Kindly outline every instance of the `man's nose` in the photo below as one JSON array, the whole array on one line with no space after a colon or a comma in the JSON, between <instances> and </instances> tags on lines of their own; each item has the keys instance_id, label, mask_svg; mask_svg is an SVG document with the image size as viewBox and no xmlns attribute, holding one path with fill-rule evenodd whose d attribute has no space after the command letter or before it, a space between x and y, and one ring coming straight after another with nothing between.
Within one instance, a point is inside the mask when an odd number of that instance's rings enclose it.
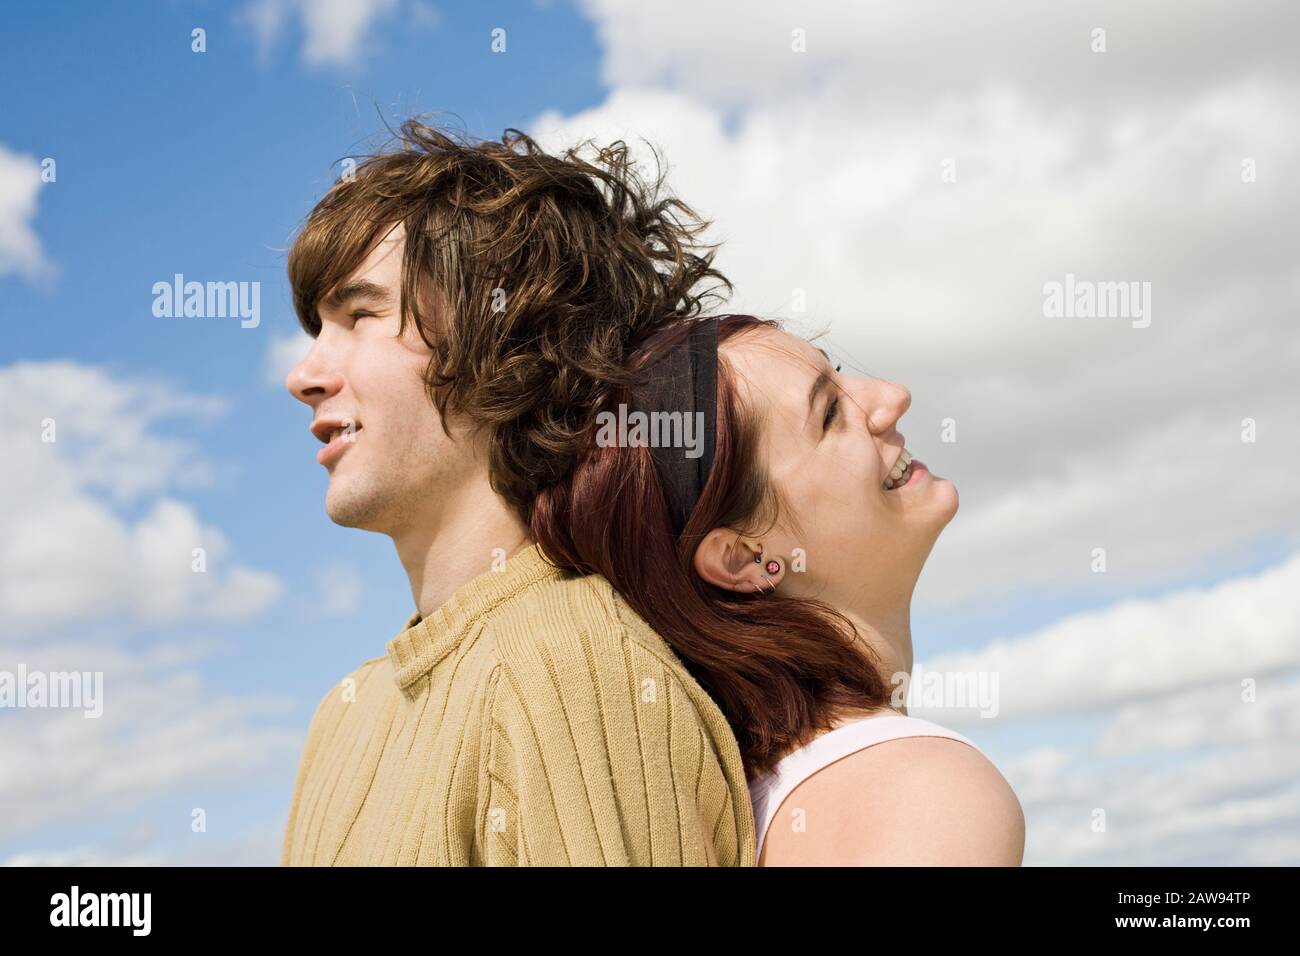
<instances>
[{"instance_id":1,"label":"man's nose","mask_svg":"<svg viewBox=\"0 0 1300 956\"><path fill-rule=\"evenodd\" d=\"M321 340L317 338L308 352L290 371L286 376L285 385L291 395L305 404L313 406L325 398L336 393L342 386L342 377L337 368L337 363L331 361L321 344Z\"/></svg>"}]
</instances>

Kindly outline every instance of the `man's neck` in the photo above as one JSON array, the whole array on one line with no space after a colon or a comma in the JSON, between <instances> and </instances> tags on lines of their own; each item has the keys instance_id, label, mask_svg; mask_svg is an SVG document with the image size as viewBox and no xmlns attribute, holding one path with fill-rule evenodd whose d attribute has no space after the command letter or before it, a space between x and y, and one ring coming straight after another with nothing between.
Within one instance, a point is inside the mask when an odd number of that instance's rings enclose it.
<instances>
[{"instance_id":1,"label":"man's neck","mask_svg":"<svg viewBox=\"0 0 1300 956\"><path fill-rule=\"evenodd\" d=\"M436 519L413 522L402 534L393 536L399 559L407 572L415 604L422 618L427 617L443 605L463 585L492 569L494 557L503 552L508 558L532 542L528 529L514 510L485 483L482 488L475 489L457 502L447 502Z\"/></svg>"}]
</instances>

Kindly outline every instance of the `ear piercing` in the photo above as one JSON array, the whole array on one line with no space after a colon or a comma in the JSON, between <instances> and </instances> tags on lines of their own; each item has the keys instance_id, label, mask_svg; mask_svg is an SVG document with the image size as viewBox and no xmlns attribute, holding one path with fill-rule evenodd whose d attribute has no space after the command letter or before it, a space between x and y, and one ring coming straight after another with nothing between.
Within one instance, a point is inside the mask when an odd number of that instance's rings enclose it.
<instances>
[{"instance_id":1,"label":"ear piercing","mask_svg":"<svg viewBox=\"0 0 1300 956\"><path fill-rule=\"evenodd\" d=\"M767 583L767 589L762 589L761 585L755 585L755 591L764 590L764 593L774 593L776 588L770 576L775 576L781 572L782 566L779 560L775 559L769 559L764 568L765 572L763 576ZM758 552L755 556L754 560L756 564L763 564L761 543Z\"/></svg>"}]
</instances>

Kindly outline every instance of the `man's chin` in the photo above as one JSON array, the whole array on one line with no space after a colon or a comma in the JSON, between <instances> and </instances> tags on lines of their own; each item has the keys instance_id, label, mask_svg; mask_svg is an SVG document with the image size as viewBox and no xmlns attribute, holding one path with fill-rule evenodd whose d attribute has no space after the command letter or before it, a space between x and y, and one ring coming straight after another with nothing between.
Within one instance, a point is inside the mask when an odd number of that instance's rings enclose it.
<instances>
[{"instance_id":1,"label":"man's chin","mask_svg":"<svg viewBox=\"0 0 1300 956\"><path fill-rule=\"evenodd\" d=\"M332 479L325 501L325 510L332 522L341 526L371 531L376 523L377 506L372 499L349 493Z\"/></svg>"}]
</instances>

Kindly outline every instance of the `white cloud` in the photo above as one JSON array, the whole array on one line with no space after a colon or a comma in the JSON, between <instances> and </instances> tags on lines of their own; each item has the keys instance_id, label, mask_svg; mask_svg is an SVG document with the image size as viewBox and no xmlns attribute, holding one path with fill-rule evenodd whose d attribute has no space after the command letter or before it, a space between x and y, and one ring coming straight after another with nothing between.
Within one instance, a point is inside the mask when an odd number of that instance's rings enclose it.
<instances>
[{"instance_id":1,"label":"white cloud","mask_svg":"<svg viewBox=\"0 0 1300 956\"><path fill-rule=\"evenodd\" d=\"M36 214L38 196L43 185L40 162L36 157L15 153L0 144L0 276L12 273L29 278L38 278L49 273L53 267L47 261L33 225Z\"/></svg>"},{"instance_id":2,"label":"white cloud","mask_svg":"<svg viewBox=\"0 0 1300 956\"><path fill-rule=\"evenodd\" d=\"M313 341L311 337L300 329L285 336L272 338L269 343L264 358L264 380L270 386L281 389L285 388L285 380L290 370L306 355Z\"/></svg>"},{"instance_id":3,"label":"white cloud","mask_svg":"<svg viewBox=\"0 0 1300 956\"><path fill-rule=\"evenodd\" d=\"M210 481L209 466L189 442L161 434L163 423L176 419L202 423L222 415L225 403L71 362L26 362L0 368L0 402L13 422L6 447L9 465L0 477L0 659L8 673L101 673L99 717L86 717L81 709L23 708L6 713L16 732L0 735L0 841L61 823L91 819L107 827L113 817L180 788L218 787L293 764L301 734L266 724L266 718L286 714L293 703L286 699L214 694L201 679L202 661L221 645L206 639L173 640L142 647L116 639L117 626L232 620L257 614L277 598L282 588L277 576L240 565L221 531L203 521L175 492ZM171 858L148 846L111 849L86 847L17 854L7 862L16 865L144 864ZM161 827L170 842L184 844L189 832L188 814ZM193 548L205 548L207 571L193 573ZM72 622L88 625L71 632L62 626Z\"/></svg>"},{"instance_id":4,"label":"white cloud","mask_svg":"<svg viewBox=\"0 0 1300 956\"><path fill-rule=\"evenodd\" d=\"M701 101L717 105L747 105L811 92L832 79L850 81L863 101L904 105L953 98L990 86L1009 86L1069 108L1111 102L1115 97L1157 99L1213 87L1223 76L1295 74L1300 68L1294 55L1295 7L1289 0L1262 0L1245 8L1211 2L1095 0L1077 11L1054 4L1026 4L1018 0L988 0L975 6L960 0L935 0L922 4L893 0L848 5L840 0L806 0L795 5L779 0L749 0L741 17L731 5L672 0L651 4L629 0L581 0L604 47L603 78L614 88L655 84L689 91ZM1091 53L1092 29L1106 29L1107 53ZM803 31L805 53L794 52L795 30Z\"/></svg>"},{"instance_id":5,"label":"white cloud","mask_svg":"<svg viewBox=\"0 0 1300 956\"><path fill-rule=\"evenodd\" d=\"M353 565L337 562L320 569L317 575L319 594L316 605L317 611L329 614L351 614L359 609L363 590L363 581L359 570Z\"/></svg>"},{"instance_id":6,"label":"white cloud","mask_svg":"<svg viewBox=\"0 0 1300 956\"><path fill-rule=\"evenodd\" d=\"M18 853L0 862L0 866L13 867L120 867L169 865L166 856L155 851L126 854L106 852L93 847L80 846L65 850L31 851Z\"/></svg>"},{"instance_id":7,"label":"white cloud","mask_svg":"<svg viewBox=\"0 0 1300 956\"><path fill-rule=\"evenodd\" d=\"M1300 554L1259 574L1149 600L1128 601L1099 612L1074 615L1022 638L996 641L973 653L948 653L923 662L922 672L997 675L999 715L987 722L968 711L936 707L909 707L909 714L959 728L993 758L1018 795L1027 820L1027 865L1282 865L1300 861ZM1003 732L1018 740L1044 741L1004 757L996 746ZM1094 829L1095 810L1105 812L1105 830ZM1067 731L1058 720L1060 716L1073 719Z\"/></svg>"},{"instance_id":8,"label":"white cloud","mask_svg":"<svg viewBox=\"0 0 1300 956\"><path fill-rule=\"evenodd\" d=\"M1294 371L1300 362L1293 224L1300 216L1300 125L1292 106L1300 92L1293 3L1267 0L1246 10L1208 3L1099 1L1082 10L1014 2L748 3L741 18L731 9L672 0L651 6L626 0L583 0L605 50L606 101L572 116L548 112L527 127L549 148L623 138L650 169L642 136L664 151L670 189L715 223L708 238L724 241L716 262L737 286L729 309L790 318L792 331L830 331L822 341L849 370L906 384L914 400L898 427L916 455L959 486L962 508L933 551L917 592L918 604L970 605L1030 593L1040 602L1063 594L1113 605L975 650L922 661L928 671L996 671L1002 713L989 724L948 710L927 713L985 743L1030 745L999 763L1026 807L1028 864L1294 864L1300 857L1300 803L1296 668L1300 666L1300 555L1216 586L1130 601L1124 597L1257 562L1254 548L1294 552L1300 544L1300 424ZM1139 330L1128 320L1047 320L1042 286L1070 274L1086 280L1151 282L1152 325ZM1092 29L1106 28L1107 53L1091 53ZM1258 682L1258 702L1241 701L1241 680ZM1107 573L1092 574L1093 548L1105 548ZM793 30L803 30L807 53L792 51ZM956 422L956 442L939 437L946 419ZM1105 810L1107 829L1094 833L1093 810ZM1254 420L1256 441L1243 441L1243 419ZM1243 182L1244 162L1254 163L1257 181Z\"/></svg>"},{"instance_id":9,"label":"white cloud","mask_svg":"<svg viewBox=\"0 0 1300 956\"><path fill-rule=\"evenodd\" d=\"M199 794L293 765L302 734L267 723L292 709L288 698L214 694L201 677L205 658L222 645L205 638L174 639L144 647L119 639L120 627L232 620L257 614L277 598L283 586L275 575L238 564L222 531L204 522L176 493L211 481L210 467L191 442L162 433L173 419L200 426L224 414L225 403L154 383L129 380L103 369L67 362L26 362L0 367L0 403L13 423L6 446L8 464L0 476L0 658L7 672L101 674L96 705L83 709L26 707L6 713L16 732L0 735L0 841L50 826L92 819L106 828L116 816L178 789ZM196 847L194 855L244 852L191 834L188 813L159 824L158 838L116 848L88 846L18 853L6 861L13 865L142 864L176 859L175 845ZM206 551L206 572L194 573L194 548Z\"/></svg>"},{"instance_id":10,"label":"white cloud","mask_svg":"<svg viewBox=\"0 0 1300 956\"><path fill-rule=\"evenodd\" d=\"M1108 757L1195 749L1199 747L1240 747L1262 742L1300 741L1300 682L1288 682L1265 671L1257 678L1252 678L1252 699L1245 699L1240 680L1226 678L1189 691L1136 704L1120 706L1093 745L1094 753Z\"/></svg>"},{"instance_id":11,"label":"white cloud","mask_svg":"<svg viewBox=\"0 0 1300 956\"><path fill-rule=\"evenodd\" d=\"M159 421L184 416L212 418L223 410L220 403L174 391L162 385L133 383L69 361L0 366L0 403L15 424L6 447L8 466L0 474L0 523L7 531L0 539L0 621L35 629L89 617L122 615L131 620L155 622L242 618L260 612L277 598L282 587L276 576L234 563L224 534L199 519L191 506L167 494L207 480L207 466L189 443L153 432Z\"/></svg>"},{"instance_id":12,"label":"white cloud","mask_svg":"<svg viewBox=\"0 0 1300 956\"><path fill-rule=\"evenodd\" d=\"M1260 573L1150 599L1125 601L1099 611L1072 615L1023 637L997 640L974 652L947 653L922 661L924 671L987 674L998 677L999 719L1011 720L1052 715L1101 713L1137 699L1151 699L1215 683L1236 687L1244 679L1260 679L1300 666L1300 553ZM1160 720L1169 732L1191 738L1189 729L1177 730ZM1158 742L1146 734L1133 739L1145 739L1148 750Z\"/></svg>"},{"instance_id":13,"label":"white cloud","mask_svg":"<svg viewBox=\"0 0 1300 956\"><path fill-rule=\"evenodd\" d=\"M409 22L412 28L419 30L431 30L437 28L442 22L442 15L433 4L424 0L413 0L409 5Z\"/></svg>"},{"instance_id":14,"label":"white cloud","mask_svg":"<svg viewBox=\"0 0 1300 956\"><path fill-rule=\"evenodd\" d=\"M709 238L725 241L716 262L737 285L730 309L794 318L793 331L829 329L828 346L849 370L898 381L912 391L912 407L898 425L914 455L959 486L962 508L932 554L916 596L921 603L964 604L1046 587L1092 592L1102 585L1088 571L1093 547L1105 547L1112 570L1104 586L1129 594L1238 557L1262 534L1300 545L1300 438L1294 370L1300 363L1300 334L1292 310L1300 285L1284 238L1300 213L1300 185L1282 171L1300 166L1300 128L1291 110L1300 82L1245 70L1219 77L1155 108L1081 88L1067 103L1047 101L1029 86L958 86L939 96L866 102L854 72L871 50L858 48L847 63L772 97L753 96L730 110L712 102L710 85L615 88L602 105L574 115L543 114L530 127L551 150L586 139L626 139L649 170L643 137L663 149L670 189L715 223ZM1066 277L1152 283L1152 326L1135 329L1129 319L1048 319L1043 314L1043 285ZM725 40L704 30L723 62L764 57L745 17ZM693 29L680 45L644 43L651 56L677 57L702 42ZM1240 178L1245 156L1269 172L1250 184ZM1258 441L1242 442L1242 421L1256 421ZM1004 42L972 27L970 45ZM956 161L957 182L940 178L946 158ZM764 72L754 64L734 72L741 81ZM611 69L636 71L614 49ZM948 419L956 424L956 442L940 439ZM790 311L797 292L808 301L804 315ZM923 35L908 14L897 28Z\"/></svg>"},{"instance_id":15,"label":"white cloud","mask_svg":"<svg viewBox=\"0 0 1300 956\"><path fill-rule=\"evenodd\" d=\"M1300 682L1296 673L1260 682L1257 702L1245 703L1231 678L1156 700L1133 699L1106 717L1089 744L1068 751L1056 746L1038 747L997 763L1019 797L1026 816L1026 865L1294 865L1300 858L1300 740L1294 715L1300 696ZM1099 811L1104 814L1104 829L1096 827Z\"/></svg>"},{"instance_id":16,"label":"white cloud","mask_svg":"<svg viewBox=\"0 0 1300 956\"><path fill-rule=\"evenodd\" d=\"M21 664L28 672L102 672L101 716L93 717L69 708L26 708L10 712L4 719L21 723L21 732L0 734L0 840L62 822L92 818L106 824L112 817L182 786L196 794L293 765L302 734L263 724L264 718L285 715L293 705L287 698L232 697L211 693L194 666L220 646L210 640L158 644L143 650L129 650L115 643L60 637L28 642L0 636L0 655L7 671ZM188 812L161 829L174 836L189 833L190 819Z\"/></svg>"},{"instance_id":17,"label":"white cloud","mask_svg":"<svg viewBox=\"0 0 1300 956\"><path fill-rule=\"evenodd\" d=\"M396 9L397 0L252 0L242 9L240 18L252 28L264 59L278 39L287 21L296 20L303 30L302 60L310 67L351 65L363 54L369 32L374 25Z\"/></svg>"},{"instance_id":18,"label":"white cloud","mask_svg":"<svg viewBox=\"0 0 1300 956\"><path fill-rule=\"evenodd\" d=\"M1300 784L1299 749L1294 740L1283 744L1262 743L1248 749L1220 750L1170 766L1141 762L1134 765L1099 765L1078 768L1064 781L1048 781L1033 802L1025 798L1030 789L1013 771L1006 775L1020 796L1027 820L1025 865L1295 865L1300 858ZM1095 831L1094 811L1105 811L1105 831Z\"/></svg>"},{"instance_id":19,"label":"white cloud","mask_svg":"<svg viewBox=\"0 0 1300 956\"><path fill-rule=\"evenodd\" d=\"M21 852L0 861L0 866L20 867L161 866L279 866L283 835L282 827L247 830L233 839L218 838L204 834L189 833L183 841L162 841L163 833L152 833L149 841L136 841L142 844L128 847L81 845L65 849L40 849Z\"/></svg>"}]
</instances>

